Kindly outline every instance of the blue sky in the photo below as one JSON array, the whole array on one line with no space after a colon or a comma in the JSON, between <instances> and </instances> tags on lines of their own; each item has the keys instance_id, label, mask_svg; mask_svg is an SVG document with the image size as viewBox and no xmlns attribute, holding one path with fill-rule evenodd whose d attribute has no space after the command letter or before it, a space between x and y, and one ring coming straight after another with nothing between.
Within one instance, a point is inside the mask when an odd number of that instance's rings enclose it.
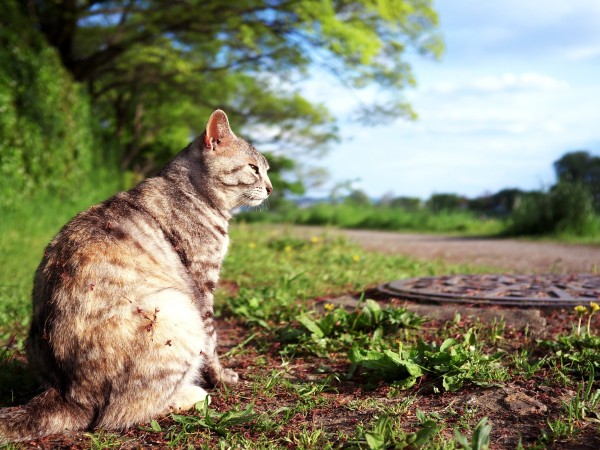
<instances>
[{"instance_id":1,"label":"blue sky","mask_svg":"<svg viewBox=\"0 0 600 450\"><path fill-rule=\"evenodd\" d=\"M317 163L327 167L331 175L330 183L308 194L325 195L336 182L358 179L354 186L375 197L388 193L426 198L435 193L455 193L473 197L511 187L529 190L546 188L555 181L552 163L568 150L585 149L600 156L600 1L582 0L487 0L479 2L463 0L439 0L434 4L439 14L447 52L439 62L418 58L410 59L419 85L405 94L420 118L414 122L399 120L385 126L369 127L347 122L345 117L357 94L351 94L332 84L320 82L307 89L306 95L317 100L323 100L340 120L342 142L333 146L329 154Z\"/></svg>"}]
</instances>

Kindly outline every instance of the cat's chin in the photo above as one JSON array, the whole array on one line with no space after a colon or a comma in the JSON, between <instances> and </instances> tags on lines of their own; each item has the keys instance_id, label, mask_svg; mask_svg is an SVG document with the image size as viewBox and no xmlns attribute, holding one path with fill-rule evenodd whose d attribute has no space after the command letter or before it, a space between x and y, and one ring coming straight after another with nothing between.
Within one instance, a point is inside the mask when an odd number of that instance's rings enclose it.
<instances>
[{"instance_id":1,"label":"cat's chin","mask_svg":"<svg viewBox=\"0 0 600 450\"><path fill-rule=\"evenodd\" d=\"M265 198L259 199L248 199L248 201L246 203L247 206L251 206L253 207L258 206L264 202L265 199L266 201L266 196Z\"/></svg>"}]
</instances>

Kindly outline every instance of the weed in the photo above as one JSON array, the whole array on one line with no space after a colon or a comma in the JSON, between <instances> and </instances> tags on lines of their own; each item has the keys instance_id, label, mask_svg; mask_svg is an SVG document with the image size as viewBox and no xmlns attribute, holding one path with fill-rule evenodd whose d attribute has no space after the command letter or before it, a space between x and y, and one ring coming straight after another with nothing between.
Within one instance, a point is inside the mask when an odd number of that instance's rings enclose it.
<instances>
[{"instance_id":1,"label":"weed","mask_svg":"<svg viewBox=\"0 0 600 450\"><path fill-rule=\"evenodd\" d=\"M531 350L527 349L522 349L511 355L510 357L514 366L516 373L526 379L532 378L543 366L547 364L546 357L539 359L534 359L531 355Z\"/></svg>"},{"instance_id":2,"label":"weed","mask_svg":"<svg viewBox=\"0 0 600 450\"><path fill-rule=\"evenodd\" d=\"M337 308L315 320L305 314L299 317L298 321L302 325L299 329L290 324L279 331L280 340L288 345L282 349L282 353L290 353L300 351L304 351L318 355L325 355L331 351L348 351L351 345L359 343L363 344L380 341L385 334L388 338L393 337L400 328L416 328L425 321L421 317L402 308L381 308L377 302L369 299L365 303L363 307L358 306L355 311L349 312L342 308Z\"/></svg>"},{"instance_id":3,"label":"weed","mask_svg":"<svg viewBox=\"0 0 600 450\"><path fill-rule=\"evenodd\" d=\"M296 433L290 434L285 438L285 441L295 446L293 447L302 450L311 450L318 447L327 450L332 448L332 444L326 441L325 433L320 429L308 429L305 425L302 430Z\"/></svg>"},{"instance_id":4,"label":"weed","mask_svg":"<svg viewBox=\"0 0 600 450\"><path fill-rule=\"evenodd\" d=\"M462 343L453 338L446 339L438 348L434 343L419 342L415 348L395 351L388 349L363 350L357 346L353 346L348 356L354 366L361 366L372 371L375 376L383 379L395 381L396 385L406 388L415 384L418 378L427 373L436 377L441 377L443 388L447 391L455 391L461 388L465 382L471 382L478 385L489 385L494 382L505 381L508 377L508 371L498 362L504 353L488 355L483 352L481 344L477 339L475 334L471 328L464 334Z\"/></svg>"},{"instance_id":5,"label":"weed","mask_svg":"<svg viewBox=\"0 0 600 450\"><path fill-rule=\"evenodd\" d=\"M455 434L455 439L459 445L461 445L464 450L488 450L490 443L490 435L492 427L488 423L488 417L484 417L477 423L470 441L456 429L454 430Z\"/></svg>"},{"instance_id":6,"label":"weed","mask_svg":"<svg viewBox=\"0 0 600 450\"><path fill-rule=\"evenodd\" d=\"M253 409L253 405L249 405L243 410L230 410L223 412L218 412L209 408L207 399L205 401L197 404L196 409L197 415L184 415L174 414L171 416L174 421L181 426L183 431L187 433L194 430L203 429L215 432L221 436L225 436L231 432L232 428L248 424L256 420L258 416Z\"/></svg>"},{"instance_id":7,"label":"weed","mask_svg":"<svg viewBox=\"0 0 600 450\"><path fill-rule=\"evenodd\" d=\"M90 449L93 450L107 449L114 448L118 448L122 447L123 443L122 439L118 434L106 432L98 432L94 433L87 433L86 435L90 440Z\"/></svg>"},{"instance_id":8,"label":"weed","mask_svg":"<svg viewBox=\"0 0 600 450\"><path fill-rule=\"evenodd\" d=\"M598 378L600 371L600 336L596 336L571 334L566 336L560 336L553 340L543 340L538 343L541 347L551 351L546 360L546 364L562 372L579 375L586 378L593 374Z\"/></svg>"}]
</instances>

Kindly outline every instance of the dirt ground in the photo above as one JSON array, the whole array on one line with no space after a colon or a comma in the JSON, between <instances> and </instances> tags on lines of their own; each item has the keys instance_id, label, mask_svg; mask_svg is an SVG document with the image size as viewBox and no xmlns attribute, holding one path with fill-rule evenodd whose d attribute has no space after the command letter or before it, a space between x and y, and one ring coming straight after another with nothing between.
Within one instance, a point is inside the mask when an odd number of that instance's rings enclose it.
<instances>
[{"instance_id":1,"label":"dirt ground","mask_svg":"<svg viewBox=\"0 0 600 450\"><path fill-rule=\"evenodd\" d=\"M600 246L594 246L509 239L458 237L438 235L362 230L347 230L327 229L331 233L343 234L366 249L409 256L420 259L441 259L453 263L485 266L507 272L532 273L598 273L600 269ZM326 229L317 227L294 227L292 232L304 235L313 235L321 233Z\"/></svg>"}]
</instances>

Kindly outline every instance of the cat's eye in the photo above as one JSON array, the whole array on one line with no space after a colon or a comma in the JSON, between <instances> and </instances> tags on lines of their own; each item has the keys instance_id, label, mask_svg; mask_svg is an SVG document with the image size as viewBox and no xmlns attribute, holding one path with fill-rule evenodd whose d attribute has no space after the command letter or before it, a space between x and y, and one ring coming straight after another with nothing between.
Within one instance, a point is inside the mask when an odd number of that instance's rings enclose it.
<instances>
[{"instance_id":1,"label":"cat's eye","mask_svg":"<svg viewBox=\"0 0 600 450\"><path fill-rule=\"evenodd\" d=\"M249 164L249 165L256 174L259 175L259 170L258 166L251 164Z\"/></svg>"}]
</instances>

